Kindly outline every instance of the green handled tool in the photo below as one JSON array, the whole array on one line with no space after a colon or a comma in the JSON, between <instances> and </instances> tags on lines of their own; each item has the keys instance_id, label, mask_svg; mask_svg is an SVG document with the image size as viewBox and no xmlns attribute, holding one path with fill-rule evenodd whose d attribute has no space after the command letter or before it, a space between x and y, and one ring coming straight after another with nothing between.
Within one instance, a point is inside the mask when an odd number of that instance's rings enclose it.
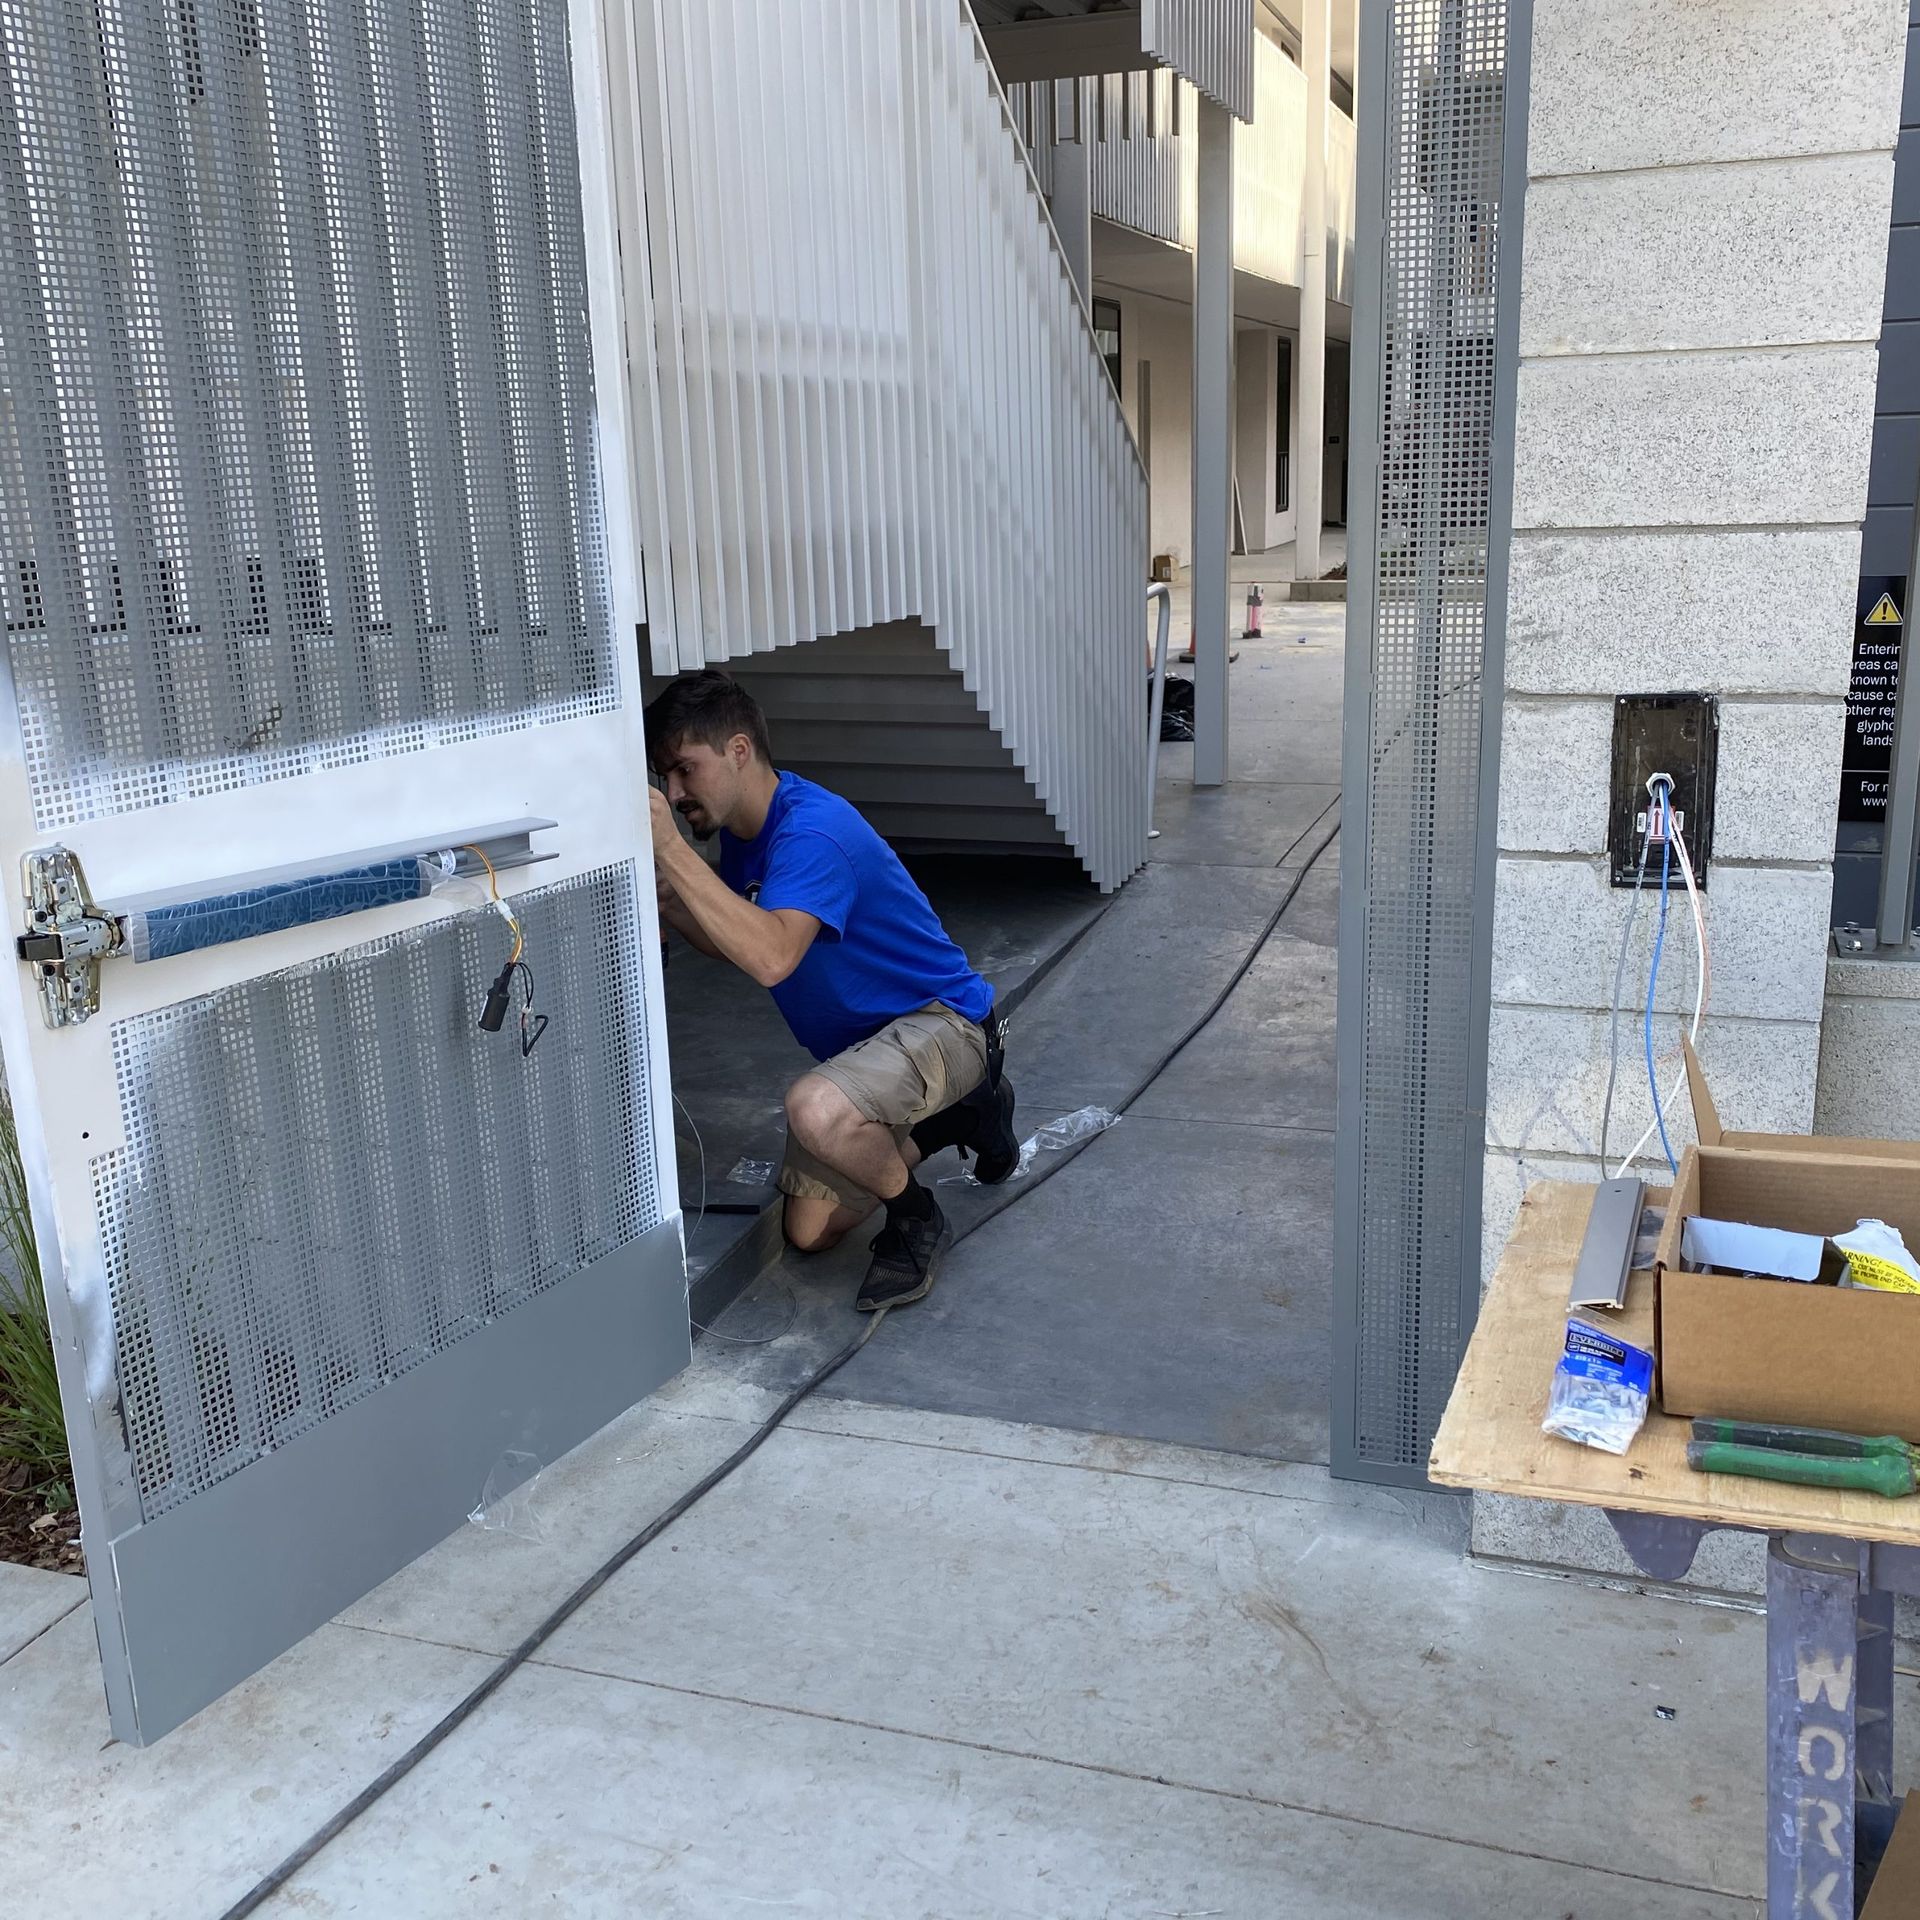
<instances>
[{"instance_id":1,"label":"green handled tool","mask_svg":"<svg viewBox=\"0 0 1920 1920\"><path fill-rule=\"evenodd\" d=\"M1689 1467L1698 1472L1718 1472L1785 1483L1873 1493L1891 1499L1920 1492L1920 1449L1894 1436L1859 1436L1827 1430L1704 1418L1694 1420L1687 1452Z\"/></svg>"}]
</instances>

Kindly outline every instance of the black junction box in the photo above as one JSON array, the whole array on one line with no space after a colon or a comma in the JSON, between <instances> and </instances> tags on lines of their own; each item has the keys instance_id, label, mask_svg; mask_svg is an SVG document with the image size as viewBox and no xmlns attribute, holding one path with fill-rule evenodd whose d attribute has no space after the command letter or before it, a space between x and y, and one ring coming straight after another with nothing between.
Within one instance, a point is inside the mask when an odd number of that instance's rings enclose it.
<instances>
[{"instance_id":1,"label":"black junction box","mask_svg":"<svg viewBox=\"0 0 1920 1920\"><path fill-rule=\"evenodd\" d=\"M1608 844L1611 884L1617 888L1633 888L1639 866L1644 818L1650 802L1646 782L1654 773L1665 772L1673 779L1673 803L1699 885L1704 889L1712 846L1718 719L1716 697L1701 693L1617 695L1614 706ZM1659 887L1662 855L1656 845L1648 860L1644 884ZM1670 885L1681 885L1677 861L1671 870Z\"/></svg>"}]
</instances>

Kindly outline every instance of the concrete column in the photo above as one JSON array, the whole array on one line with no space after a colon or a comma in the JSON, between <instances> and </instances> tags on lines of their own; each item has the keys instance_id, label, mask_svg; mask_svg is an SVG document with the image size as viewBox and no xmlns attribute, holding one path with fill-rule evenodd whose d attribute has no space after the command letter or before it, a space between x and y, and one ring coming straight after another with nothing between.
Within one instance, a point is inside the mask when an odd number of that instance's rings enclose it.
<instances>
[{"instance_id":1,"label":"concrete column","mask_svg":"<svg viewBox=\"0 0 1920 1920\"><path fill-rule=\"evenodd\" d=\"M1198 220L1193 272L1192 517L1191 601L1195 655L1196 740L1194 784L1205 787L1225 783L1228 761L1228 678L1227 633L1231 494L1234 451L1232 408L1233 303L1233 119L1226 109L1196 93L1198 121Z\"/></svg>"},{"instance_id":2,"label":"concrete column","mask_svg":"<svg viewBox=\"0 0 1920 1920\"><path fill-rule=\"evenodd\" d=\"M1092 299L1092 265L1090 145L1083 128L1083 138L1057 143L1053 149L1053 185L1049 204L1055 226L1063 245L1069 269L1084 299Z\"/></svg>"},{"instance_id":3,"label":"concrete column","mask_svg":"<svg viewBox=\"0 0 1920 1920\"><path fill-rule=\"evenodd\" d=\"M1330 43L1330 0L1304 0L1302 60L1307 86L1302 212L1303 237L1301 306L1296 375L1298 395L1294 498L1297 534L1295 579L1310 581L1320 578L1324 487L1327 260L1326 160Z\"/></svg>"}]
</instances>

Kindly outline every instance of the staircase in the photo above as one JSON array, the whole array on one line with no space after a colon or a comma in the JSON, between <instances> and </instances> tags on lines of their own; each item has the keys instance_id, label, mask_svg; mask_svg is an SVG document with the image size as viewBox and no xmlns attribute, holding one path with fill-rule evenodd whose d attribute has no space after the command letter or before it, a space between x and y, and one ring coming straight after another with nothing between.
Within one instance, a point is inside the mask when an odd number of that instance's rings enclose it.
<instances>
[{"instance_id":1,"label":"staircase","mask_svg":"<svg viewBox=\"0 0 1920 1920\"><path fill-rule=\"evenodd\" d=\"M612 132L621 184L628 323L650 664L654 675L728 662L765 692L783 759L847 792L890 836L946 844L1065 848L1109 891L1142 863L1146 841L1144 659L1147 480L1017 131L965 0L611 0L616 94L634 109Z\"/></svg>"}]
</instances>

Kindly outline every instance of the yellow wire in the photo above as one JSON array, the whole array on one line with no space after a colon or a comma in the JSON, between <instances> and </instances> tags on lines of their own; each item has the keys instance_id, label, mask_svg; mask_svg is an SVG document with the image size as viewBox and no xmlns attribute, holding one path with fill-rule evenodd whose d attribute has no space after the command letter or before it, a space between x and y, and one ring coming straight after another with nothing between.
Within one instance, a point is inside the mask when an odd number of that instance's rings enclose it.
<instances>
[{"instance_id":1,"label":"yellow wire","mask_svg":"<svg viewBox=\"0 0 1920 1920\"><path fill-rule=\"evenodd\" d=\"M479 845L471 843L462 843L462 850L470 851L480 860L488 875L492 901L501 901L497 872L491 860ZM522 959L525 945L524 936L517 918L509 913L507 917L514 934L514 943L508 965L515 965Z\"/></svg>"},{"instance_id":2,"label":"yellow wire","mask_svg":"<svg viewBox=\"0 0 1920 1920\"><path fill-rule=\"evenodd\" d=\"M479 845L464 842L462 850L473 852L485 867L490 883L491 895L494 900L500 900L497 872L490 859Z\"/></svg>"}]
</instances>

